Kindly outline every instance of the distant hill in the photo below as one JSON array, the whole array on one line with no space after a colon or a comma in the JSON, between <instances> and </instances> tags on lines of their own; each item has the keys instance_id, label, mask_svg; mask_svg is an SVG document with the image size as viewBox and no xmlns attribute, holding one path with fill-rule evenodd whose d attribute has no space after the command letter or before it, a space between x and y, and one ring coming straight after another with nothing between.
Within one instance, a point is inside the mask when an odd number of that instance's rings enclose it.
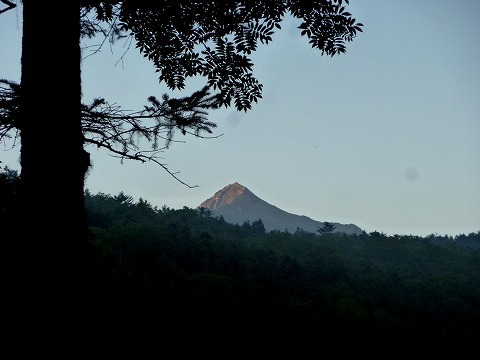
<instances>
[{"instance_id":1,"label":"distant hill","mask_svg":"<svg viewBox=\"0 0 480 360\"><path fill-rule=\"evenodd\" d=\"M308 217L289 213L277 207L266 202L258 197L245 187L236 182L218 191L210 198L201 203L199 207L209 208L212 211L214 216L222 216L229 223L242 225L246 221L252 222L261 219L267 231L276 230L282 231L286 230L292 234L299 228L312 233L317 233L317 230L323 226L323 222L317 221ZM336 226L334 232L341 232L349 234L362 233L362 230L357 226L353 224L343 224L331 222Z\"/></svg>"}]
</instances>

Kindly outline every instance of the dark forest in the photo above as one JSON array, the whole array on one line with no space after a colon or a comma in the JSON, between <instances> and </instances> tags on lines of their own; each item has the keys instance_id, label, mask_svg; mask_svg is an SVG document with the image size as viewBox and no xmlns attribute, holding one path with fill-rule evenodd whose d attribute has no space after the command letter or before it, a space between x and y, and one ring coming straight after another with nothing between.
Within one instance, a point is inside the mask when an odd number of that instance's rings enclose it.
<instances>
[{"instance_id":1,"label":"dark forest","mask_svg":"<svg viewBox=\"0 0 480 360\"><path fill-rule=\"evenodd\" d=\"M85 196L89 227L91 294L89 308L89 332L113 337L134 336L153 336L160 333L200 334L207 329L218 333L248 329L252 332L279 331L284 334L304 334L323 336L427 337L441 338L480 336L480 232L450 236L434 234L424 237L405 235L388 236L378 231L356 235L319 232L315 234L298 229L293 233L276 231L266 232L261 219L252 223L229 224L221 217L214 217L209 209L154 207L145 198L137 201L123 192L114 196L102 193L92 194L87 190ZM0 177L0 223L8 224L9 209L15 201L16 172L5 168Z\"/></svg>"}]
</instances>

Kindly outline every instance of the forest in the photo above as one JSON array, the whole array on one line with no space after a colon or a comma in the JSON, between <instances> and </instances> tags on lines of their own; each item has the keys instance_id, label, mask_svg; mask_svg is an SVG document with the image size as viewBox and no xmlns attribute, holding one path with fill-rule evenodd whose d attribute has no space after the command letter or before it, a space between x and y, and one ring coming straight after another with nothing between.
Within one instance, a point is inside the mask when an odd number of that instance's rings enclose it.
<instances>
[{"instance_id":1,"label":"forest","mask_svg":"<svg viewBox=\"0 0 480 360\"><path fill-rule=\"evenodd\" d=\"M277 231L266 232L261 219L252 223L230 224L207 209L155 207L142 197L137 201L122 192L117 195L100 193L92 194L86 189L85 196L89 227L91 299L89 306L92 333L116 336L166 333L196 334L212 328L220 332L242 329L257 333L272 331L295 334L303 333L318 336L430 337L437 338L476 337L480 335L480 232L450 236L434 234L424 237L405 235L388 236L378 231L356 235L336 233L311 233L298 229L293 233ZM0 174L0 223L7 224L15 198L16 172L6 168Z\"/></svg>"}]
</instances>

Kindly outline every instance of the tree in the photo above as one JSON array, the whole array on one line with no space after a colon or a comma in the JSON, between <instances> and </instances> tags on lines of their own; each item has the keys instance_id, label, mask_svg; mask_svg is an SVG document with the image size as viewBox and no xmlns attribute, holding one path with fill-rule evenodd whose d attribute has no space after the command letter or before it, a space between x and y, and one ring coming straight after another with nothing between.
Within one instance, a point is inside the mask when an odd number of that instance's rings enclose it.
<instances>
[{"instance_id":1,"label":"tree","mask_svg":"<svg viewBox=\"0 0 480 360\"><path fill-rule=\"evenodd\" d=\"M208 208L204 207L200 207L196 209L198 213L202 218L208 218L212 217L213 213L213 211Z\"/></svg>"},{"instance_id":2,"label":"tree","mask_svg":"<svg viewBox=\"0 0 480 360\"><path fill-rule=\"evenodd\" d=\"M12 221L11 216L12 216L11 211L13 207L16 200L16 196L18 180L18 172L7 167L6 165L3 169L0 165L0 223L7 224ZM1 233L3 233L4 229L0 229Z\"/></svg>"},{"instance_id":3,"label":"tree","mask_svg":"<svg viewBox=\"0 0 480 360\"><path fill-rule=\"evenodd\" d=\"M64 1L59 14L57 3L31 0L23 0L23 26L21 83L16 96L0 109L1 121L10 121L7 132L19 131L21 146L21 171L16 225L11 227L10 238L18 236L22 242L12 259L22 270L18 282L26 292L21 292L21 299L29 299L22 305L31 310L25 313L25 320L31 323L54 322L53 329L71 325L84 319L82 311L88 301L86 270L88 249L88 230L84 200L84 180L90 165L89 155L84 148L91 140L122 156L127 153L114 147L129 137L113 136L121 124L130 124L133 132L140 132L158 148L156 142L160 129L166 130L167 146L176 128L184 134L191 130L206 131L215 126L206 120L205 110L234 105L239 111L246 111L261 98L262 86L253 75L253 64L248 56L261 44L268 44L287 13L301 20L301 36L306 36L312 47L329 56L345 53L345 42L352 41L362 26L345 9L346 0L294 1L249 0L243 1L210 1L96 0ZM130 36L142 55L151 60L159 74L159 79L171 89L184 89L186 78L200 75L206 78L206 87L181 100L164 97L162 102L152 97L146 111L126 115L100 98L88 107L81 103L81 39L103 36L113 41ZM163 125L138 129L134 120L145 114L158 118ZM50 36L56 36L54 45L48 52L40 46ZM55 169L58 173L47 177L45 169ZM15 5L8 1L1 1L9 7ZM133 154L133 159L146 160Z\"/></svg>"},{"instance_id":4,"label":"tree","mask_svg":"<svg viewBox=\"0 0 480 360\"><path fill-rule=\"evenodd\" d=\"M328 222L324 222L321 228L320 226L317 231L318 232L322 235L328 234L332 233L335 229L335 225L332 223Z\"/></svg>"},{"instance_id":5,"label":"tree","mask_svg":"<svg viewBox=\"0 0 480 360\"><path fill-rule=\"evenodd\" d=\"M260 217L258 220L252 222L251 227L251 229L252 235L256 236L260 236L265 234L266 233L266 229L265 228L264 223Z\"/></svg>"}]
</instances>

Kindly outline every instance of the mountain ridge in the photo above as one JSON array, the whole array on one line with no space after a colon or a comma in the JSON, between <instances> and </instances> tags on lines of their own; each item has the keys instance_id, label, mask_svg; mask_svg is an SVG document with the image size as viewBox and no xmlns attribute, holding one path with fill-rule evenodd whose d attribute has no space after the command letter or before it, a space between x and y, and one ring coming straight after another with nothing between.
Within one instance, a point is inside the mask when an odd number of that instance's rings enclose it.
<instances>
[{"instance_id":1,"label":"mountain ridge","mask_svg":"<svg viewBox=\"0 0 480 360\"><path fill-rule=\"evenodd\" d=\"M202 207L211 210L214 216L222 216L227 222L240 225L247 221L251 223L260 219L264 224L266 231L278 230L283 231L285 230L291 233L295 232L298 228L305 231L316 233L318 229L322 227L324 223L310 218L304 215L293 214L279 208L263 200L257 196L246 187L236 182L234 182L217 191L213 196L201 203L198 207ZM343 232L349 234L359 234L363 231L354 224L343 224L331 222L335 227L334 232Z\"/></svg>"}]
</instances>

